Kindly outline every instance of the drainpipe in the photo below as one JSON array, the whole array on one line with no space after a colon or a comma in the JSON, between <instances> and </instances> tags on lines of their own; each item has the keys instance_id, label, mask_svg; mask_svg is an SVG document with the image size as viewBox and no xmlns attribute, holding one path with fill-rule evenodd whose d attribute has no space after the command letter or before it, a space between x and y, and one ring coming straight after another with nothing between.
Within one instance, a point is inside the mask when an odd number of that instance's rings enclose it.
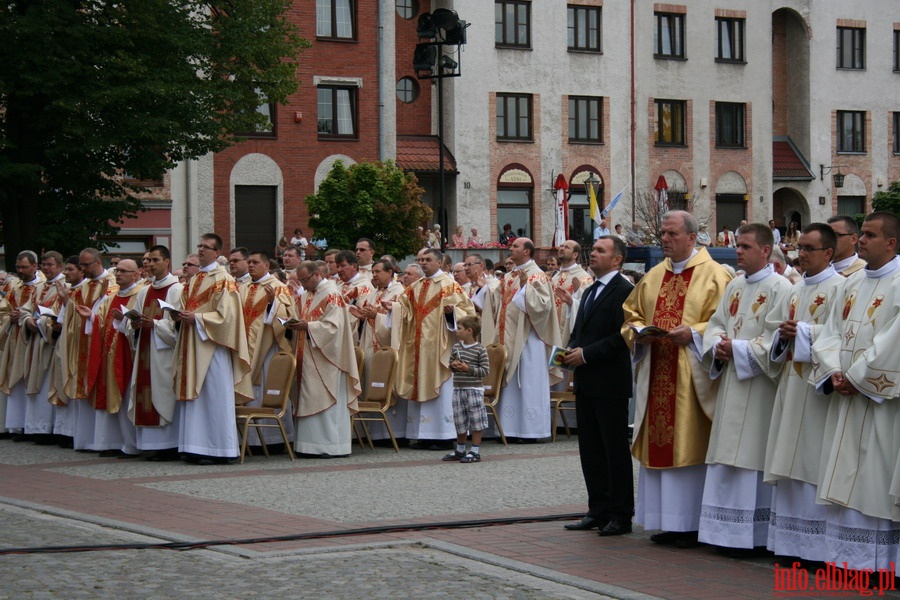
<instances>
[{"instance_id":1,"label":"drainpipe","mask_svg":"<svg viewBox=\"0 0 900 600\"><path fill-rule=\"evenodd\" d=\"M635 0L632 0L630 4L630 38L631 42L630 53L630 65L631 95L630 118L630 179L632 194L631 210L632 220L635 220L636 200L635 175L635 161L636 151L635 147L636 131L636 118L635 114L636 106L635 58Z\"/></svg>"}]
</instances>

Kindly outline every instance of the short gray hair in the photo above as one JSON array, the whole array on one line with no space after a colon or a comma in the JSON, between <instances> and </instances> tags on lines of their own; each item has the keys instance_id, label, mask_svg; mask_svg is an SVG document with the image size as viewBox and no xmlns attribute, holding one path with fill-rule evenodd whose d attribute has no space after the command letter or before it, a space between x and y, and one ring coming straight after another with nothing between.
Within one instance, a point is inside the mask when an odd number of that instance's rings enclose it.
<instances>
[{"instance_id":1,"label":"short gray hair","mask_svg":"<svg viewBox=\"0 0 900 600\"><path fill-rule=\"evenodd\" d=\"M670 210L663 214L662 220L665 220L672 217L681 217L683 221L686 234L696 234L699 230L699 223L695 217L689 212L681 210Z\"/></svg>"}]
</instances>

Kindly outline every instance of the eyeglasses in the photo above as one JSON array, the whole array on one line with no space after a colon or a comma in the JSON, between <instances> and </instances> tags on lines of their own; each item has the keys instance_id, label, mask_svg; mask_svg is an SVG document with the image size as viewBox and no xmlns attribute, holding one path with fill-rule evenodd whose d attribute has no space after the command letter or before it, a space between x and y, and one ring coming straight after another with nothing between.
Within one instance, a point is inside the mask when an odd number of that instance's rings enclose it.
<instances>
[{"instance_id":1,"label":"eyeglasses","mask_svg":"<svg viewBox=\"0 0 900 600\"><path fill-rule=\"evenodd\" d=\"M93 260L93 261L86 263L79 263L79 267L84 268L86 268L97 262L97 260Z\"/></svg>"},{"instance_id":2,"label":"eyeglasses","mask_svg":"<svg viewBox=\"0 0 900 600\"><path fill-rule=\"evenodd\" d=\"M184 267L195 267L199 268L200 265L198 264L190 263L186 262L181 264Z\"/></svg>"},{"instance_id":3,"label":"eyeglasses","mask_svg":"<svg viewBox=\"0 0 900 600\"><path fill-rule=\"evenodd\" d=\"M215 252L216 248L202 244L199 244L195 247L199 250L203 250L203 249Z\"/></svg>"},{"instance_id":4,"label":"eyeglasses","mask_svg":"<svg viewBox=\"0 0 900 600\"><path fill-rule=\"evenodd\" d=\"M826 248L823 247L817 248L811 246L805 245L799 245L795 247L798 249L796 250L809 253L810 252L825 250Z\"/></svg>"}]
</instances>

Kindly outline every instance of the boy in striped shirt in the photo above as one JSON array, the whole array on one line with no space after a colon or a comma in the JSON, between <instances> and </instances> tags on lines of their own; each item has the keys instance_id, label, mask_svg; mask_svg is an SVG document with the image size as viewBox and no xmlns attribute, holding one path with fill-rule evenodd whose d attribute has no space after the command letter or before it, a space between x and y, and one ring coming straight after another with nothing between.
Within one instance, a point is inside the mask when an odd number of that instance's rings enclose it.
<instances>
[{"instance_id":1,"label":"boy in striped shirt","mask_svg":"<svg viewBox=\"0 0 900 600\"><path fill-rule=\"evenodd\" d=\"M457 441L456 450L444 456L442 461L457 461L463 463L473 463L480 462L480 445L483 431L488 425L487 413L484 405L484 390L482 380L489 374L489 363L487 351L478 341L481 328L479 316L467 316L457 320L457 340L451 351L451 361L449 366L454 375L453 404L454 422L457 433ZM467 432L471 432L472 442L470 450L466 452Z\"/></svg>"}]
</instances>

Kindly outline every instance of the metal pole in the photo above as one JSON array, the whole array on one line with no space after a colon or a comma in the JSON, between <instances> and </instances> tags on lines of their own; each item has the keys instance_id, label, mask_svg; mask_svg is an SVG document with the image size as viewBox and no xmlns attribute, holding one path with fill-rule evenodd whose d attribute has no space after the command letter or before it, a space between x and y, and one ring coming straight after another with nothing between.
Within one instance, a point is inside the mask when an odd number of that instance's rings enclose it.
<instances>
[{"instance_id":1,"label":"metal pole","mask_svg":"<svg viewBox=\"0 0 900 600\"><path fill-rule=\"evenodd\" d=\"M443 74L439 72L437 77L438 81L438 109L439 113L438 118L439 164L439 213L437 222L440 226L440 234L439 238L440 248L443 253L445 246L444 240L448 230L445 217L445 180L444 157L444 117L443 94ZM443 55L443 45L440 44L438 57ZM438 68L443 69L439 64Z\"/></svg>"}]
</instances>

